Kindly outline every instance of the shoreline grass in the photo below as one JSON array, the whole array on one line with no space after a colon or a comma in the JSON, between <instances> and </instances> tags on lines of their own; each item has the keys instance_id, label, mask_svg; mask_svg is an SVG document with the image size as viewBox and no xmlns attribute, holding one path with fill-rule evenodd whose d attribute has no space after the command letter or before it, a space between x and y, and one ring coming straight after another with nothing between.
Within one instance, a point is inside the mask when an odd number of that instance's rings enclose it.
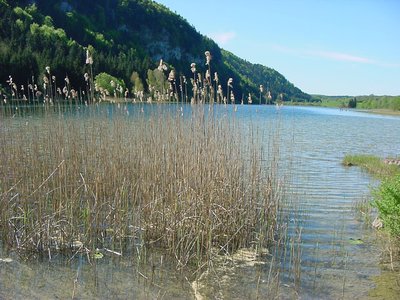
<instances>
[{"instance_id":1,"label":"shoreline grass","mask_svg":"<svg viewBox=\"0 0 400 300\"><path fill-rule=\"evenodd\" d=\"M396 165L390 165L385 163L381 158L371 155L347 155L343 158L342 165L349 167L353 166L357 166L366 171L373 176L380 179L393 176L400 173L400 167Z\"/></svg>"},{"instance_id":2,"label":"shoreline grass","mask_svg":"<svg viewBox=\"0 0 400 300\"><path fill-rule=\"evenodd\" d=\"M348 166L357 166L364 170L381 181L380 185L372 190L373 199L367 202L365 200L357 207L360 211L367 218L372 211L372 207L376 207L379 216L372 222L372 226L379 229L383 227L385 234L383 236L384 241L387 245L384 250L385 254L390 263L393 272L394 268L394 261L400 261L400 212L399 208L400 200L400 166L386 163L378 157L370 155L346 155L343 160L343 165Z\"/></svg>"},{"instance_id":3,"label":"shoreline grass","mask_svg":"<svg viewBox=\"0 0 400 300\"><path fill-rule=\"evenodd\" d=\"M400 116L400 112L399 110L385 109L356 109L356 111L367 113L378 114L382 115L395 116Z\"/></svg>"}]
</instances>

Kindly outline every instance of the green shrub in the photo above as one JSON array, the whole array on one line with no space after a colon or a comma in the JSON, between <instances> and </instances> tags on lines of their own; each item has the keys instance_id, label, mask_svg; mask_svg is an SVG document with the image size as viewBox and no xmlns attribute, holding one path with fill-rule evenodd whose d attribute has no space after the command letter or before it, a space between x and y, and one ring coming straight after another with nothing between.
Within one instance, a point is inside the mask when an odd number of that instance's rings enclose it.
<instances>
[{"instance_id":1,"label":"green shrub","mask_svg":"<svg viewBox=\"0 0 400 300\"><path fill-rule=\"evenodd\" d=\"M95 77L95 84L96 84L98 88L103 89L107 91L107 95L113 96L113 95L121 97L123 94L125 90L125 85L124 81L104 72L99 74Z\"/></svg>"},{"instance_id":2,"label":"green shrub","mask_svg":"<svg viewBox=\"0 0 400 300\"><path fill-rule=\"evenodd\" d=\"M392 235L396 237L400 237L400 174L397 175L382 182L382 183L374 192L374 204L378 209L380 217L382 220L385 227Z\"/></svg>"}]
</instances>

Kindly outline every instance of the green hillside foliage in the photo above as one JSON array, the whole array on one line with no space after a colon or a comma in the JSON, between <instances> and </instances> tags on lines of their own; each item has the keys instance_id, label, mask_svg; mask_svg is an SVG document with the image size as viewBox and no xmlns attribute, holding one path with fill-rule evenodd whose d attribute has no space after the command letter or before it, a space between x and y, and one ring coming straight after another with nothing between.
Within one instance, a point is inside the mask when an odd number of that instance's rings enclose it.
<instances>
[{"instance_id":1,"label":"green hillside foliage","mask_svg":"<svg viewBox=\"0 0 400 300\"><path fill-rule=\"evenodd\" d=\"M129 91L135 90L135 84L143 83L143 87L147 92L148 72L157 68L160 59L164 60L168 67L176 70L177 74L191 78L190 63L196 63L198 72L204 73L207 69L204 56L205 50L212 53L211 74L218 72L220 83L225 91L228 78L233 78L233 88L238 100L241 95L251 93L257 99L260 85L271 91L273 101L281 94L284 101L308 101L312 98L295 87L280 74L272 69L247 62L228 52L223 50L212 40L200 34L183 18L177 15L162 5L150 0L62 0L49 1L41 0L32 1L24 0L8 1L0 0L0 84L6 89L9 76L19 85L34 83L42 84L41 80L47 66L51 66L52 74L60 83L67 75L71 83L77 90L86 88L83 74L89 71L85 61L85 50L89 45L93 46L93 74L106 73L126 83ZM135 81L130 80L135 72Z\"/></svg>"}]
</instances>

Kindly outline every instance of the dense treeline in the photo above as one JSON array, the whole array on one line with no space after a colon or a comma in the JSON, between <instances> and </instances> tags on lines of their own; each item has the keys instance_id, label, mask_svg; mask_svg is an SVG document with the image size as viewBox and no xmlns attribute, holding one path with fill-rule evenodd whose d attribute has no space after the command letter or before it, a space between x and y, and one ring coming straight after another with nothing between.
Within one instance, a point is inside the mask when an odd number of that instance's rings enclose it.
<instances>
[{"instance_id":1,"label":"dense treeline","mask_svg":"<svg viewBox=\"0 0 400 300\"><path fill-rule=\"evenodd\" d=\"M372 95L370 96L361 96L357 97L357 108L368 109L388 109L400 111L400 96L376 96Z\"/></svg>"},{"instance_id":2,"label":"dense treeline","mask_svg":"<svg viewBox=\"0 0 400 300\"><path fill-rule=\"evenodd\" d=\"M363 109L387 109L396 111L400 111L400 96L385 96L369 95L353 97L351 96L330 96L316 95L312 95L312 101L318 103L323 106L338 107L354 108Z\"/></svg>"},{"instance_id":3,"label":"dense treeline","mask_svg":"<svg viewBox=\"0 0 400 300\"><path fill-rule=\"evenodd\" d=\"M271 91L271 102L279 97L283 100L309 101L311 97L295 87L276 71L266 67L249 63L222 49L210 39L199 34L186 20L172 12L162 5L150 0L100 0L95 2L87 0L71 0L57 1L0 0L0 88L8 92L7 81L11 75L14 82L20 85L36 83L41 87L46 66L51 67L52 75L61 84L67 75L71 85L78 90L85 89L85 79L83 75L89 70L85 62L86 47L91 46L93 61L92 67L94 74L107 73L123 81L130 92L140 85L148 92L148 78L149 70L155 70L162 58L169 69L174 69L178 76L192 77L190 63L196 63L198 72L205 73L207 69L204 60L204 53L209 50L212 55L211 74L218 72L220 84L225 91L229 77L233 79L233 90L237 96L237 102L243 94L246 103L248 93L258 99L260 84ZM267 93L263 93L263 101L267 100Z\"/></svg>"}]
</instances>

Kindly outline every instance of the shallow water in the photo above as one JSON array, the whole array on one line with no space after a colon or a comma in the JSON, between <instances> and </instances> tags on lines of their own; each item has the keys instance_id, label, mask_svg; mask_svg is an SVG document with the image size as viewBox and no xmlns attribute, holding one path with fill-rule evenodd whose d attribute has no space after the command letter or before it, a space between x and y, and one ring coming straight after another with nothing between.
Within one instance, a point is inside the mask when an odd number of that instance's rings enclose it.
<instances>
[{"instance_id":1,"label":"shallow water","mask_svg":"<svg viewBox=\"0 0 400 300\"><path fill-rule=\"evenodd\" d=\"M217 106L217 116L234 115L244 127L249 124L261 131L267 144L274 130L279 130L280 166L285 185L289 187L287 194L292 206L288 208L288 239L292 238L295 251L300 259L291 262L289 252L277 252L256 264L243 259L222 267L215 265L212 272L205 274L197 281L198 297L227 299L266 298L274 291L278 298L287 299L299 298L330 299L365 299L377 284L376 278L382 274L380 264L380 250L375 233L353 209L357 202L369 197L368 187L377 183L357 168L347 168L340 165L344 155L352 153L373 154L382 157L398 156L400 152L400 118L333 109L284 106L278 110L269 106L239 106L235 113L232 106ZM44 259L36 259L26 262L14 257L12 262L0 262L0 299L18 298L43 299L72 298L81 299L106 298L159 299L194 298L193 284L185 275L169 265L157 254L148 254L142 263L133 258L108 255L90 265L84 255L76 257L70 261L56 256L51 263ZM150 106L131 105L125 109L133 116L135 110L144 109L144 113L157 109L173 112L180 108L174 105ZM78 114L74 111L65 113L67 117L94 116L83 107ZM271 263L280 270L276 287L271 279ZM185 106L182 111L184 116L190 116L191 106ZM0 252L0 258L10 255L3 248ZM294 276L294 270L300 270L299 277ZM25 115L24 118L30 121L36 119Z\"/></svg>"}]
</instances>

